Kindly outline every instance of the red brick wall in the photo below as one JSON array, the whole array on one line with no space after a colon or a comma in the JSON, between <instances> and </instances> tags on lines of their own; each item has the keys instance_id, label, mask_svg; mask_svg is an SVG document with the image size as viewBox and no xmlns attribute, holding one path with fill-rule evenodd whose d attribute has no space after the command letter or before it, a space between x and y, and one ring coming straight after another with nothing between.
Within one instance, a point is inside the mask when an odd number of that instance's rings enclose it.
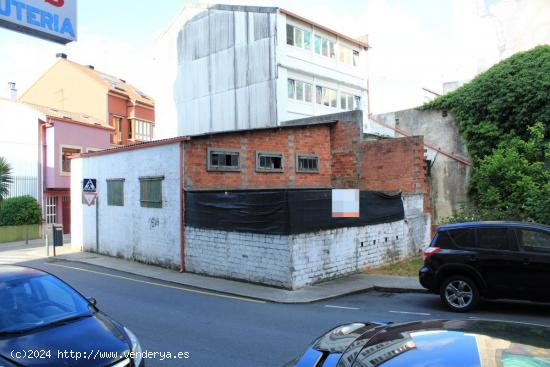
<instances>
[{"instance_id":1,"label":"red brick wall","mask_svg":"<svg viewBox=\"0 0 550 367\"><path fill-rule=\"evenodd\" d=\"M332 167L332 175L331 182L334 188L357 188L360 183L360 169L361 163L359 154L361 141L361 127L358 123L352 122L339 122L332 128L331 141Z\"/></svg>"},{"instance_id":2,"label":"red brick wall","mask_svg":"<svg viewBox=\"0 0 550 367\"><path fill-rule=\"evenodd\" d=\"M406 193L420 193L424 194L424 211L430 211L429 186L426 177L426 169L424 157L424 148L422 135L412 137L365 141L361 145L362 177L360 188L364 190L374 190L394 192L400 191Z\"/></svg>"},{"instance_id":3,"label":"red brick wall","mask_svg":"<svg viewBox=\"0 0 550 367\"><path fill-rule=\"evenodd\" d=\"M184 145L185 152L184 163L185 189L190 190L223 189L254 189L277 188L331 188L330 125L318 126L287 128L224 134L207 137L193 138ZM225 148L240 149L241 172L220 172L207 170L207 154L208 148ZM262 172L256 172L256 151L278 152L283 154L283 172L266 173ZM295 154L314 154L320 156L320 173L297 173L295 167Z\"/></svg>"}]
</instances>

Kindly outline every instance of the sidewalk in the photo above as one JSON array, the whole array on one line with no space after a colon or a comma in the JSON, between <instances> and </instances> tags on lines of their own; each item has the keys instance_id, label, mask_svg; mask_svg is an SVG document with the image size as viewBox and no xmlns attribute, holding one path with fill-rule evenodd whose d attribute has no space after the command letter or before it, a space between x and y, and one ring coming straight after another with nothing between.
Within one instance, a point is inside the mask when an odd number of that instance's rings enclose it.
<instances>
[{"instance_id":1,"label":"sidewalk","mask_svg":"<svg viewBox=\"0 0 550 367\"><path fill-rule=\"evenodd\" d=\"M179 284L185 286L218 292L232 295L278 303L285 303L294 304L307 303L329 299L349 294L371 290L377 290L399 292L424 292L416 277L402 277L366 274L355 274L334 280L321 283L293 291L244 282L224 279L189 273L182 273L172 270L121 259L90 253L75 252L57 257L49 261L61 261L65 260L89 264L160 280Z\"/></svg>"}]
</instances>

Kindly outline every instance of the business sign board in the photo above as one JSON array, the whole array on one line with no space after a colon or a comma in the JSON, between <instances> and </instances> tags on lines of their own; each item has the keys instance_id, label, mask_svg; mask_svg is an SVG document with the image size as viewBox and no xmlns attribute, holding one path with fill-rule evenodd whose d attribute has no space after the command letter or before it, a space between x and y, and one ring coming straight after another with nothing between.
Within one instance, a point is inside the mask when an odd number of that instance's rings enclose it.
<instances>
[{"instance_id":1,"label":"business sign board","mask_svg":"<svg viewBox=\"0 0 550 367\"><path fill-rule=\"evenodd\" d=\"M332 189L332 217L338 218L345 217L360 217L360 197L358 189Z\"/></svg>"},{"instance_id":2,"label":"business sign board","mask_svg":"<svg viewBox=\"0 0 550 367\"><path fill-rule=\"evenodd\" d=\"M77 39L77 0L0 0L0 26L9 29L44 39L63 44L68 43Z\"/></svg>"}]
</instances>

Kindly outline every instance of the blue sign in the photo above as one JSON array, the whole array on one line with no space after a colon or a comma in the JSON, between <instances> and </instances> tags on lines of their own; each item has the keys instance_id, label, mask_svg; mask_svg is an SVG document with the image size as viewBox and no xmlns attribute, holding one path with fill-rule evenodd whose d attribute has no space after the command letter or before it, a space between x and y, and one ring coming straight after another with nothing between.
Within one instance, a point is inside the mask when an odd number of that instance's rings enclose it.
<instances>
[{"instance_id":1,"label":"blue sign","mask_svg":"<svg viewBox=\"0 0 550 367\"><path fill-rule=\"evenodd\" d=\"M97 180L95 179L91 179L85 178L83 181L83 186L82 191L85 193L95 193L97 190L97 183L96 185Z\"/></svg>"},{"instance_id":2,"label":"blue sign","mask_svg":"<svg viewBox=\"0 0 550 367\"><path fill-rule=\"evenodd\" d=\"M6 28L35 36L41 38L63 44L68 43L77 39L76 22L76 0L0 0L0 27Z\"/></svg>"}]
</instances>

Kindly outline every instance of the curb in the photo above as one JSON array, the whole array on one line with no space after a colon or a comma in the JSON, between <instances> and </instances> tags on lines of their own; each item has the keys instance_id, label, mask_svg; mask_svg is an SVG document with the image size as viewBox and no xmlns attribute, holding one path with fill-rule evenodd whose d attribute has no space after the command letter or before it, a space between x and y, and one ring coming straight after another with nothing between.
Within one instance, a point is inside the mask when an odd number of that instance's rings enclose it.
<instances>
[{"instance_id":1,"label":"curb","mask_svg":"<svg viewBox=\"0 0 550 367\"><path fill-rule=\"evenodd\" d=\"M171 284L176 286L187 287L191 289L196 290L217 293L221 295L225 295L244 298L252 300L281 304L307 304L329 300L341 297L353 295L365 292L370 292L375 291L393 293L428 293L428 291L423 289L418 289L399 287L395 287L379 286L375 285L364 288L351 290L347 292L329 295L313 299L306 297L302 300L283 300L272 298L253 296L247 294L218 290L213 288L201 287L186 283L177 282L135 272L125 270L121 270L106 266L95 264L80 260L58 258L47 261L48 263L61 262L74 263L97 267L137 276ZM276 290L285 290L278 288L272 288ZM248 284L245 281L240 283Z\"/></svg>"}]
</instances>

